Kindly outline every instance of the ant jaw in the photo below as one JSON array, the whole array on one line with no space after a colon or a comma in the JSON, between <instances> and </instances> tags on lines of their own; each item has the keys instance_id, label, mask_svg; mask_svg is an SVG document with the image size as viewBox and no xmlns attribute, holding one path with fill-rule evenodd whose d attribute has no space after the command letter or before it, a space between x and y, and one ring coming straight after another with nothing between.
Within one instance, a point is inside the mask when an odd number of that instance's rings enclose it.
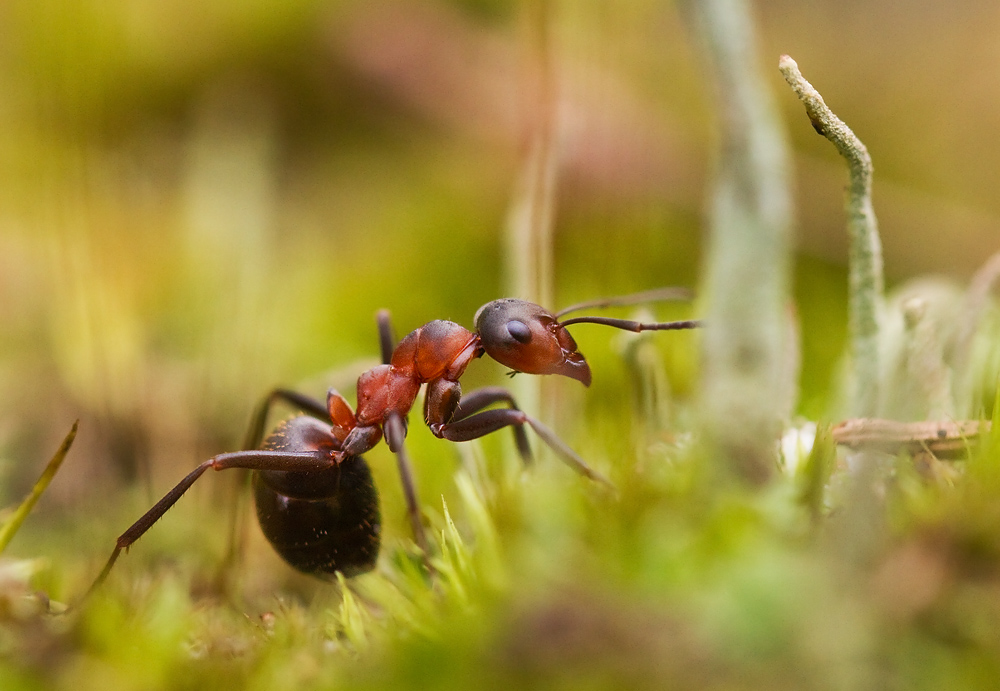
<instances>
[{"instance_id":1,"label":"ant jaw","mask_svg":"<svg viewBox=\"0 0 1000 691\"><path fill-rule=\"evenodd\" d=\"M556 322L550 327L560 350L561 360L550 369L551 373L563 375L580 381L584 386L589 387L592 379L591 370L583 355L579 350L575 341L562 324Z\"/></svg>"},{"instance_id":2,"label":"ant jaw","mask_svg":"<svg viewBox=\"0 0 1000 691\"><path fill-rule=\"evenodd\" d=\"M584 386L589 387L592 380L592 375L588 364L580 352L574 352L567 356L564 361L554 373L563 375L580 381Z\"/></svg>"}]
</instances>

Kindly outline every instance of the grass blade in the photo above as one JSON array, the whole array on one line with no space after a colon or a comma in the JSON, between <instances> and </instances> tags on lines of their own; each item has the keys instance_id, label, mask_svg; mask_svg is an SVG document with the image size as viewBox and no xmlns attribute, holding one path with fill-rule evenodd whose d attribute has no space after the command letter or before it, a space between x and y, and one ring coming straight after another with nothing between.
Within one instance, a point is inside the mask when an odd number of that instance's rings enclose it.
<instances>
[{"instance_id":1,"label":"grass blade","mask_svg":"<svg viewBox=\"0 0 1000 691\"><path fill-rule=\"evenodd\" d=\"M79 421L77 419L71 429L26 498L20 504L11 517L0 525L0 553L4 550L12 539L54 477L71 447L76 435Z\"/></svg>"}]
</instances>

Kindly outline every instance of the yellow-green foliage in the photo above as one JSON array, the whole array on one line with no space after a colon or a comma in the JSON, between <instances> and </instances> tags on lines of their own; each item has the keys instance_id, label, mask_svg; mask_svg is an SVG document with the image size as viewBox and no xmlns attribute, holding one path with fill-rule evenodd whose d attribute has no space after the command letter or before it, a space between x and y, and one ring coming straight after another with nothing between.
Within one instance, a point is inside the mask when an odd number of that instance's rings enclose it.
<instances>
[{"instance_id":1,"label":"yellow-green foliage","mask_svg":"<svg viewBox=\"0 0 1000 691\"><path fill-rule=\"evenodd\" d=\"M257 530L240 472L208 473L125 555L100 590L80 602L122 531L198 463L239 446L250 411L271 386L289 386L321 399L332 385L353 402L356 377L378 360L373 314L388 307L399 337L434 318L471 325L477 307L505 293L506 228L535 141L545 138L556 156L547 273L556 307L673 284L695 288L702 274L706 170L717 122L681 4L659 1L303 0L282 3L160 0L12 0L0 10L0 504L17 507L74 418L81 421L74 450L5 551L0 566L0 691L407 689L994 689L1000 676L1000 356L995 288L1000 266L915 297L906 283L890 300L878 390L885 415L992 418L993 426L967 460L883 455L863 469L828 434L847 399L836 372L847 338L847 271L843 262L842 164L779 81L776 51L789 49L873 152L890 283L934 271L970 274L996 247L995 79L982 79L995 55L995 3L908 3L890 3L759 2L760 54L793 142L799 205L793 285L768 297L782 349L766 410L781 411L784 442L760 489L734 484L698 436L698 410L727 410L732 400L704 400L700 333L615 334L583 323L570 328L595 372L592 387L546 378L529 410L616 485L613 492L578 477L532 436L537 460L525 468L505 431L465 445L435 439L413 408L407 441L430 543L425 556L413 544L394 460L383 444L366 455L382 499L382 551L375 571L352 579L311 580L282 563ZM642 319L701 318L708 294L692 302L649 306ZM514 383L485 358L468 366L462 388ZM721 270L718 287L751 297L762 285ZM772 272L767 243L756 246L749 271ZM756 360L754 347L739 348L731 367ZM736 315L754 325L753 304Z\"/></svg>"}]
</instances>

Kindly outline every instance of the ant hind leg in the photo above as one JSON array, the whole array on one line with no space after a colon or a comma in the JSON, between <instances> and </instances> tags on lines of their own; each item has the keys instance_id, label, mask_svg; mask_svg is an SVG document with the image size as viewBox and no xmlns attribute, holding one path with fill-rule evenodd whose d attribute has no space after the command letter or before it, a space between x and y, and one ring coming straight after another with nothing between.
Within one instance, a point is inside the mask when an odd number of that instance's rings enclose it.
<instances>
[{"instance_id":1,"label":"ant hind leg","mask_svg":"<svg viewBox=\"0 0 1000 691\"><path fill-rule=\"evenodd\" d=\"M310 416L328 422L331 416L327 405L312 397L291 390L278 388L271 391L261 402L254 411L242 448L247 451L259 448L264 435L267 419L274 404L280 400Z\"/></svg>"},{"instance_id":2,"label":"ant hind leg","mask_svg":"<svg viewBox=\"0 0 1000 691\"><path fill-rule=\"evenodd\" d=\"M200 464L118 537L115 548L102 571L84 596L84 600L103 583L123 550L127 550L157 522L187 491L208 469L220 470L238 468L254 470L311 471L327 469L337 461L327 453L322 451L289 452L285 451L251 450L219 454Z\"/></svg>"}]
</instances>

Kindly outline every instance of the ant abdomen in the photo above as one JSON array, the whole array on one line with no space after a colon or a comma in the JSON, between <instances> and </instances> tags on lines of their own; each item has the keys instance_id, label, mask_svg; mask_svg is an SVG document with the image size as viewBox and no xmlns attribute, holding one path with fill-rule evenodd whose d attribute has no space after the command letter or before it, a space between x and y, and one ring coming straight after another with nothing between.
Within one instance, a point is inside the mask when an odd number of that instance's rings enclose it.
<instances>
[{"instance_id":1,"label":"ant abdomen","mask_svg":"<svg viewBox=\"0 0 1000 691\"><path fill-rule=\"evenodd\" d=\"M376 564L381 540L381 523L378 494L367 462L360 456L346 456L335 468L313 471L258 471L254 473L253 484L257 516L262 532L279 555L300 572L331 579L337 570L350 577L372 570ZM282 423L263 443L262 449L291 452L314 450L330 444L329 425L307 416L297 416Z\"/></svg>"}]
</instances>

